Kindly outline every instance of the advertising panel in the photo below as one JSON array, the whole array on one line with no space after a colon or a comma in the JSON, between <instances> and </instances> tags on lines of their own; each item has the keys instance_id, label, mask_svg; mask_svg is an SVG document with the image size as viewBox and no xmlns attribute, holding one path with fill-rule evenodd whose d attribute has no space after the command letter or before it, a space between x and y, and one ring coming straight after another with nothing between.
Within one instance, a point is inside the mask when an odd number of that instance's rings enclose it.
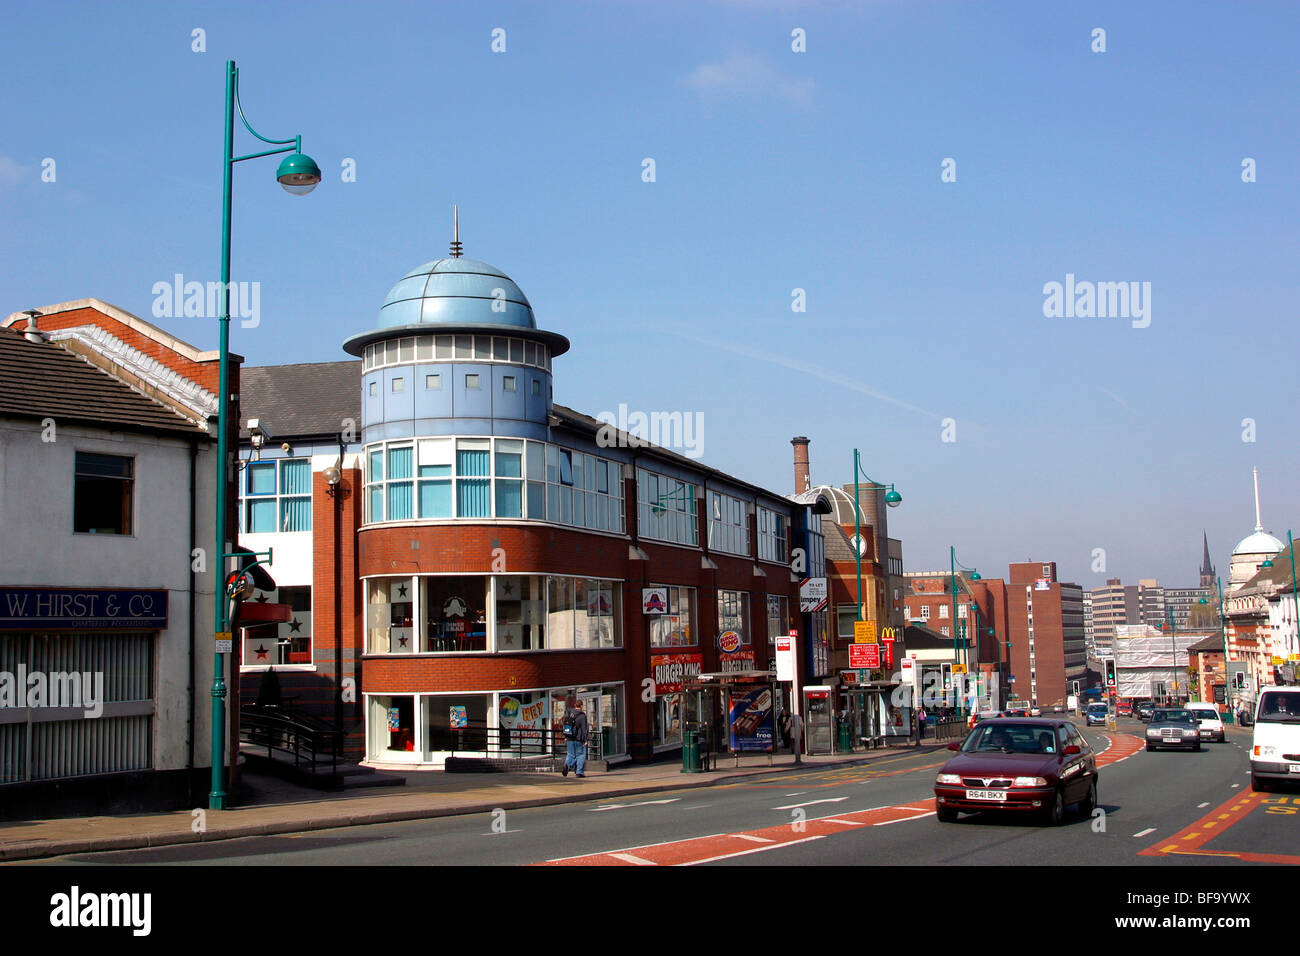
<instances>
[{"instance_id":1,"label":"advertising panel","mask_svg":"<svg viewBox=\"0 0 1300 956\"><path fill-rule=\"evenodd\" d=\"M733 752L770 752L773 748L773 695L769 686L761 684L741 684L733 687L729 714L730 742Z\"/></svg>"}]
</instances>

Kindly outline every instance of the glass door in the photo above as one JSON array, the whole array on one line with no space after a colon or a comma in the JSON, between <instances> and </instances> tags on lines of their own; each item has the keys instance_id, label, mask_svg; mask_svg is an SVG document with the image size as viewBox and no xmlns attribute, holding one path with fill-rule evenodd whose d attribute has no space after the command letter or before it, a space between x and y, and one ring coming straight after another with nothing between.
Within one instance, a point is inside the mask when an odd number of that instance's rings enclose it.
<instances>
[{"instance_id":1,"label":"glass door","mask_svg":"<svg viewBox=\"0 0 1300 956\"><path fill-rule=\"evenodd\" d=\"M602 741L603 725L601 709L601 695L599 691L583 692L578 694L588 721L589 738L588 743L588 757L593 758L603 757Z\"/></svg>"}]
</instances>

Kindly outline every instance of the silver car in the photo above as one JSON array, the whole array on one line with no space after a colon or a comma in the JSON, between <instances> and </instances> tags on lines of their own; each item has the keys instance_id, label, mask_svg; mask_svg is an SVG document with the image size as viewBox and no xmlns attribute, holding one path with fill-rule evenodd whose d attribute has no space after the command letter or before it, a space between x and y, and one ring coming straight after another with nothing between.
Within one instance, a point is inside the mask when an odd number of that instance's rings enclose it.
<instances>
[{"instance_id":1,"label":"silver car","mask_svg":"<svg viewBox=\"0 0 1300 956\"><path fill-rule=\"evenodd\" d=\"M1156 709L1146 729L1146 750L1151 751L1161 748L1191 749L1197 752L1201 749L1199 728L1195 717L1190 711L1183 709Z\"/></svg>"}]
</instances>

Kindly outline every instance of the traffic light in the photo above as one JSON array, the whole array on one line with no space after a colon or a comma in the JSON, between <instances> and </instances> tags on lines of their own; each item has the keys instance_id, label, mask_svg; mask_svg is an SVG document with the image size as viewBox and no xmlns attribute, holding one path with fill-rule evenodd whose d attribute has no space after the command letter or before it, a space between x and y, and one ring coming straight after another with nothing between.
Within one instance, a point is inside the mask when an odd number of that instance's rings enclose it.
<instances>
[{"instance_id":1,"label":"traffic light","mask_svg":"<svg viewBox=\"0 0 1300 956\"><path fill-rule=\"evenodd\" d=\"M1244 674L1242 671L1238 671L1233 674L1234 682L1234 689L1242 689L1244 686Z\"/></svg>"},{"instance_id":2,"label":"traffic light","mask_svg":"<svg viewBox=\"0 0 1300 956\"><path fill-rule=\"evenodd\" d=\"M1107 688L1114 688L1116 685L1116 676L1115 663L1114 659L1107 659L1105 662L1106 684Z\"/></svg>"}]
</instances>

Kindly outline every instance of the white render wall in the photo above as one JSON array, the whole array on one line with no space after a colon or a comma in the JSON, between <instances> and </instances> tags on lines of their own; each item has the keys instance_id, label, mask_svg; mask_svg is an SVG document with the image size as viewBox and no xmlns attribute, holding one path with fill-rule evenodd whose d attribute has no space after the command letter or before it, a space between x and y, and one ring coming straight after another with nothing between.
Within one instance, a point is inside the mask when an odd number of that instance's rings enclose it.
<instances>
[{"instance_id":1,"label":"white render wall","mask_svg":"<svg viewBox=\"0 0 1300 956\"><path fill-rule=\"evenodd\" d=\"M40 422L0 418L0 585L168 590L168 628L160 633L155 655L154 768L162 771L187 767L186 739L190 708L189 674L190 606L190 447L189 440L55 423L54 442L44 441ZM213 654L214 511L215 449L206 437L200 437L196 469L196 545L206 553L206 572L196 577L195 664L196 725L193 730L194 766L208 766ZM80 534L72 532L75 453L81 451L134 457L133 534L127 536Z\"/></svg>"}]
</instances>

